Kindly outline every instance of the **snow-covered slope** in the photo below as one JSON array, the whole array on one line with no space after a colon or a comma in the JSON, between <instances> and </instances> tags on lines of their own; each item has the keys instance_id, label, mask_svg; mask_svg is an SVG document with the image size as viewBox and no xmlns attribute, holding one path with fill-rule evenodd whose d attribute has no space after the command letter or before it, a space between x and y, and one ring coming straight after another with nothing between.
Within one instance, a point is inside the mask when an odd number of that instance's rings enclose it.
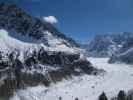
<instances>
[{"instance_id":1,"label":"snow-covered slope","mask_svg":"<svg viewBox=\"0 0 133 100\"><path fill-rule=\"evenodd\" d=\"M133 33L129 32L122 32L120 33L113 33L102 35L97 35L89 44L87 48L86 48L89 56L98 57L108 57L114 55L112 54L117 54L121 51L119 50L123 50L121 48L125 49L123 47L127 42L129 39L133 37Z\"/></svg>"},{"instance_id":2,"label":"snow-covered slope","mask_svg":"<svg viewBox=\"0 0 133 100\"><path fill-rule=\"evenodd\" d=\"M12 95L15 90L20 88L24 88L28 86L37 86L38 84L42 84L46 86L49 86L51 82L56 83L57 81L61 81L64 78L70 78L71 76L72 75L91 74L95 73L96 75L98 70L91 65L91 64L83 54L77 43L72 39L67 37L57 30L52 24L45 22L40 19L35 18L29 15L23 11L15 5L9 4L5 4L1 3L0 6L0 100L2 96L3 98L7 97L7 98Z\"/></svg>"},{"instance_id":3,"label":"snow-covered slope","mask_svg":"<svg viewBox=\"0 0 133 100\"><path fill-rule=\"evenodd\" d=\"M89 46L88 44L88 49L87 50L89 54L88 53L89 56L98 57L105 57L109 55L109 50L110 46L114 45L114 43L111 39L111 38L105 35L103 35L99 36L101 35L97 35L93 41L92 39L92 43L91 41Z\"/></svg>"},{"instance_id":4,"label":"snow-covered slope","mask_svg":"<svg viewBox=\"0 0 133 100\"><path fill-rule=\"evenodd\" d=\"M26 51L30 49L35 50L33 49L38 49L42 47L43 47L47 50L52 51L58 51L74 53L80 53L80 48L74 47L69 47L66 45L62 43L66 40L63 40L56 38L50 35L52 34L48 32L43 32L46 33L50 36L46 37L48 38L48 42L50 46L45 45L44 43L39 41L40 40L36 40L31 37L27 36L17 35L17 33L10 33L7 31L3 29L1 29L0 32L0 40L1 46L0 44L0 49L4 51L11 50L9 51L17 50L22 52ZM15 37L10 36L11 34L16 36L13 36ZM20 38L24 40L24 41L18 39ZM29 41L31 42L26 42Z\"/></svg>"},{"instance_id":5,"label":"snow-covered slope","mask_svg":"<svg viewBox=\"0 0 133 100\"><path fill-rule=\"evenodd\" d=\"M65 80L56 84L57 85L53 84L51 87L47 88L42 86L32 87L30 87L24 90L17 91L15 95L10 99L13 100L59 100L60 96L62 99L63 100L75 100L75 98L79 98L79 100L97 100L99 95L104 91L107 94L108 98L111 98L117 95L120 90L124 90L127 91L131 89L133 89L133 84L132 86L133 80L133 71L132 66L124 64L108 64L107 62L109 58L89 58L89 62L90 60L97 68L101 68L105 70L106 72L107 73L96 76L90 76L84 75L80 77L73 77L73 80Z\"/></svg>"},{"instance_id":6,"label":"snow-covered slope","mask_svg":"<svg viewBox=\"0 0 133 100\"><path fill-rule=\"evenodd\" d=\"M110 59L109 58L109 63L113 63L117 62L115 63L119 62L122 63L133 64L133 47L132 47L127 50L121 53L115 54L117 55L112 55Z\"/></svg>"},{"instance_id":7,"label":"snow-covered slope","mask_svg":"<svg viewBox=\"0 0 133 100\"><path fill-rule=\"evenodd\" d=\"M86 49L86 55L94 57L110 57L109 63L121 62L131 64L133 63L133 33L131 32L122 32L120 33L112 33L104 35L97 35L89 44L82 47L81 45L81 47L85 49Z\"/></svg>"},{"instance_id":8,"label":"snow-covered slope","mask_svg":"<svg viewBox=\"0 0 133 100\"><path fill-rule=\"evenodd\" d=\"M130 33L127 37L125 41L123 41L123 44L119 50L117 50L118 52L113 54L110 59L109 62L112 63L117 62L121 62L131 64L133 63L133 33Z\"/></svg>"},{"instance_id":9,"label":"snow-covered slope","mask_svg":"<svg viewBox=\"0 0 133 100\"><path fill-rule=\"evenodd\" d=\"M71 52L72 48L73 50L79 45L74 41L71 39L67 37L61 33L55 28L50 24L46 22L42 21L39 19L34 18L30 16L14 5L7 5L1 4L0 7L0 27L2 30L0 31L1 35L0 36L2 43L6 42L5 46L3 47L9 46L6 48L12 49L17 48L23 50L21 49L25 47L23 46L26 46L25 50L26 49L32 45L32 47L37 47L37 45L42 46L52 47L51 51L52 50L56 50L61 51L66 50L67 52L69 47ZM72 47L76 47L74 48ZM58 48L60 49L57 49Z\"/></svg>"}]
</instances>

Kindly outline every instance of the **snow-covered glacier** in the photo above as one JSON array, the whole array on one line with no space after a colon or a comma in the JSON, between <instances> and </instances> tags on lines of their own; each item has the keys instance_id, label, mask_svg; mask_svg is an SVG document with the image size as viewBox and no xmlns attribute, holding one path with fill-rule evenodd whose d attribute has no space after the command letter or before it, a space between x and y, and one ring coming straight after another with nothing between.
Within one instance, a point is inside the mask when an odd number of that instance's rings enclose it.
<instances>
[{"instance_id":1,"label":"snow-covered glacier","mask_svg":"<svg viewBox=\"0 0 133 100\"><path fill-rule=\"evenodd\" d=\"M73 80L63 80L63 81L56 84L52 84L52 86L48 88L45 87L40 85L41 86L33 87L29 87L24 90L20 90L15 93L14 97L13 97L9 100L60 100L61 97L61 100L75 100L75 98L78 98L80 100L98 100L98 96L103 92L105 92L106 93L109 100L113 97L117 96L118 92L121 90L128 91L131 89L133 89L132 82L133 84L133 72L132 65L122 64L108 64L108 59L110 58L88 58L91 63L93 63L95 67L102 69L103 69L107 72L106 73L96 76L90 75L92 76L85 75L78 77L73 77Z\"/></svg>"}]
</instances>

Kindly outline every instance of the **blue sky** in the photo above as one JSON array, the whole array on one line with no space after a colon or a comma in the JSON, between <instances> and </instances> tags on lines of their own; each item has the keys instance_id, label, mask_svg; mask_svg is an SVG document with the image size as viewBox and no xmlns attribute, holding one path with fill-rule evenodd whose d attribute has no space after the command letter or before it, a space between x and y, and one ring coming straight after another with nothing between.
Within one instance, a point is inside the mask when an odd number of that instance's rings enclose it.
<instances>
[{"instance_id":1,"label":"blue sky","mask_svg":"<svg viewBox=\"0 0 133 100\"><path fill-rule=\"evenodd\" d=\"M89 40L96 34L101 34L111 32L133 31L133 0L5 0L8 1L13 1L17 3L18 5L29 13L35 16L54 16L58 19L58 23L56 25L60 31L73 38L79 42L85 42Z\"/></svg>"}]
</instances>

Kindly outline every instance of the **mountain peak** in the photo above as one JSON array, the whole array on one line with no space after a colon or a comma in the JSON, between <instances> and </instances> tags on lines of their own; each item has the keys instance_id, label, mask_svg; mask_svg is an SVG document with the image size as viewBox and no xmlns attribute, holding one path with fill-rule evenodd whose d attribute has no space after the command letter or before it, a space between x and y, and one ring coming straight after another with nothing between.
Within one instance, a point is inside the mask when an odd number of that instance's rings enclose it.
<instances>
[{"instance_id":1,"label":"mountain peak","mask_svg":"<svg viewBox=\"0 0 133 100\"><path fill-rule=\"evenodd\" d=\"M0 28L5 29L8 31L12 32L10 33L15 33L20 34L24 36L26 36L26 35L33 38L37 40L41 40L47 44L44 45L49 44L45 42L47 42L47 39L45 37L49 35L48 33L51 33L52 36L64 40L64 39L67 40L66 43L68 45L73 47L73 46L77 47L78 45L75 41L70 38L67 37L57 30L52 24L45 22L40 19L33 17L27 14L26 12L22 11L23 10L19 8L14 4L9 4L1 3L0 6Z\"/></svg>"}]
</instances>

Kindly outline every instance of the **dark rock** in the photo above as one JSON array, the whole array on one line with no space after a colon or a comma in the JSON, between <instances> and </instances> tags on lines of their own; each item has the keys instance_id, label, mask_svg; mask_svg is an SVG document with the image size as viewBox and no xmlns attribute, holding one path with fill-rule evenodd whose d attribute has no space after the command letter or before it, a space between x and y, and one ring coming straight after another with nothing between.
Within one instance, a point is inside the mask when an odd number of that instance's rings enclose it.
<instances>
[{"instance_id":1,"label":"dark rock","mask_svg":"<svg viewBox=\"0 0 133 100\"><path fill-rule=\"evenodd\" d=\"M7 79L3 81L5 82L4 83L1 87L0 85L0 98L6 98L4 97L8 98L13 95L14 92L17 87L16 80L14 80Z\"/></svg>"},{"instance_id":2,"label":"dark rock","mask_svg":"<svg viewBox=\"0 0 133 100\"><path fill-rule=\"evenodd\" d=\"M86 74L91 74L95 71L97 70L93 67L92 66L90 62L86 60L78 59L80 60L75 61L73 64L74 68L79 68L83 71L82 72L88 73Z\"/></svg>"}]
</instances>

